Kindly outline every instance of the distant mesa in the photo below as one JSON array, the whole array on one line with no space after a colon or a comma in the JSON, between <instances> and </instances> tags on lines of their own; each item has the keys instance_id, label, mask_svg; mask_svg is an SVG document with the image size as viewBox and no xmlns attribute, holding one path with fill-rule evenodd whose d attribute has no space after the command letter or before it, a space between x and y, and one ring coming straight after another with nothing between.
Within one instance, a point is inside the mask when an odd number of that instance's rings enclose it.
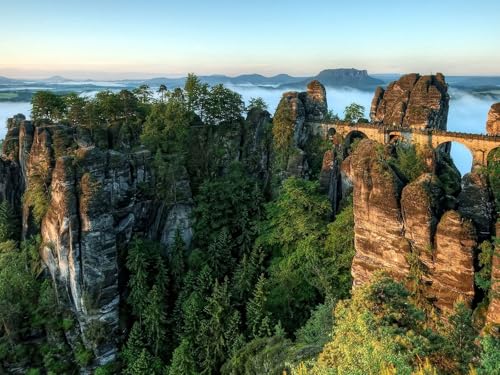
<instances>
[{"instance_id":1,"label":"distant mesa","mask_svg":"<svg viewBox=\"0 0 500 375\"><path fill-rule=\"evenodd\" d=\"M384 81L370 76L366 70L360 70L352 68L348 69L344 68L338 69L329 69L321 71L319 74L313 77L304 79L304 80L297 82L292 85L294 87L304 87L311 80L318 80L324 85L330 87L346 87L364 90L373 90L378 86L384 84ZM284 84L280 87L290 87L290 84Z\"/></svg>"}]
</instances>

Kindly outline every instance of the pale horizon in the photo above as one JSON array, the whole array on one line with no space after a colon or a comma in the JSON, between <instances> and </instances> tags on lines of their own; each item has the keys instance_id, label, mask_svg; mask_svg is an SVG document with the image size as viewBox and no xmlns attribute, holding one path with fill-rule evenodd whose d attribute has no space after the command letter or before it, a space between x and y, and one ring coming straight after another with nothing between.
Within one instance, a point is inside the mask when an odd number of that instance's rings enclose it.
<instances>
[{"instance_id":1,"label":"pale horizon","mask_svg":"<svg viewBox=\"0 0 500 375\"><path fill-rule=\"evenodd\" d=\"M14 3L0 0L0 8L4 17L0 26L0 34L7 36L0 40L0 75L12 78L36 79L59 75L72 79L124 79L185 76L189 71L201 75L222 74L232 76L254 73L270 76L282 73L298 76L312 76L324 69L350 67L365 69L372 74L401 74L415 72L426 74L440 72L446 75L500 76L500 50L494 47L500 39L500 24L496 21L500 10L500 2L492 0L477 2L444 0L439 2L424 0L417 3L388 0L376 3L370 1L340 2L318 1L306 7L299 0L270 2L259 0L249 3L220 0L209 3L191 0L178 4L154 0L139 3L129 0L119 2L90 0L83 3L58 0L51 1L19 0Z\"/></svg>"}]
</instances>

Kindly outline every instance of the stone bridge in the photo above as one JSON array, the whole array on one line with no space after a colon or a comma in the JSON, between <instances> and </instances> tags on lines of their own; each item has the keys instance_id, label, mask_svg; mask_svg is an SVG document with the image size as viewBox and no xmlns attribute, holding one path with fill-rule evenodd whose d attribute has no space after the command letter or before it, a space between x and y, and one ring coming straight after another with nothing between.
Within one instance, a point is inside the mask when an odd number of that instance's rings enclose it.
<instances>
[{"instance_id":1,"label":"stone bridge","mask_svg":"<svg viewBox=\"0 0 500 375\"><path fill-rule=\"evenodd\" d=\"M319 123L320 131L325 138L330 138L337 134L341 136L348 144L355 138L363 137L374 140L383 144L387 144L397 140L405 140L418 146L436 148L450 142L457 142L467 147L471 152L473 159L473 168L487 165L488 156L491 151L500 146L500 136L495 136L465 133L451 132L433 129L424 129L420 130L408 128L379 126L369 123L362 123L354 124L340 122L336 123Z\"/></svg>"}]
</instances>

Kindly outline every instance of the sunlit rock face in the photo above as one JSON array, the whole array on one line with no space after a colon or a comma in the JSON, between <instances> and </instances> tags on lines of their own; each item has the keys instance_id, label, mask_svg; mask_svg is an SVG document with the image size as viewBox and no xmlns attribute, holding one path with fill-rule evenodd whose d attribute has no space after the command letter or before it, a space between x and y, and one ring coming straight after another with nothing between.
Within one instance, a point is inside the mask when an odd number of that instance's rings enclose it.
<instances>
[{"instance_id":1,"label":"sunlit rock face","mask_svg":"<svg viewBox=\"0 0 500 375\"><path fill-rule=\"evenodd\" d=\"M491 223L490 219L480 217L485 207L491 207L491 197L483 195L483 186L471 176L470 186L466 190L471 193L467 200L460 198L454 200L456 206L463 207L464 214L452 209L448 210L448 196L438 175L426 172L409 184L399 179L397 171L387 161L387 149L376 142L365 139L360 142L351 156L343 162L349 162L349 168L342 166L347 172L353 184L355 254L351 270L355 287L369 282L377 271L387 272L396 279L410 285L416 276L423 296L445 314L450 313L456 300L462 300L470 305L475 295L474 284L474 268L475 250L478 244L477 230L473 220L477 219L478 225Z\"/></svg>"},{"instance_id":2,"label":"sunlit rock face","mask_svg":"<svg viewBox=\"0 0 500 375\"><path fill-rule=\"evenodd\" d=\"M470 305L474 296L474 250L477 245L476 231L473 225L469 220L465 220L457 211L450 210L443 215L438 225L435 240L435 249L429 296L434 301L435 305L443 311L448 312L453 310L454 303L458 300L462 300Z\"/></svg>"},{"instance_id":3,"label":"sunlit rock face","mask_svg":"<svg viewBox=\"0 0 500 375\"><path fill-rule=\"evenodd\" d=\"M492 258L491 288L489 295L490 297L490 301L487 312L486 321L486 330L493 330L497 335L500 334L500 243L496 241L494 252ZM496 222L496 231L497 237L500 233L500 222Z\"/></svg>"},{"instance_id":4,"label":"sunlit rock face","mask_svg":"<svg viewBox=\"0 0 500 375\"><path fill-rule=\"evenodd\" d=\"M414 73L402 76L399 80L390 83L385 90L379 86L376 91L370 109L370 116L373 123L388 126L393 126L416 129L431 128L446 130L448 109L449 107L449 96L447 92L447 86L444 76L441 74L421 76L418 74Z\"/></svg>"},{"instance_id":5,"label":"sunlit rock face","mask_svg":"<svg viewBox=\"0 0 500 375\"><path fill-rule=\"evenodd\" d=\"M287 171L288 175L304 177L309 174L308 157L306 147L311 138L315 132L314 123L321 122L326 116L328 111L325 87L319 81L313 80L307 86L307 91L303 92L290 91L283 94L278 108L287 108L289 115L293 122L293 140L295 149L288 162Z\"/></svg>"},{"instance_id":6,"label":"sunlit rock face","mask_svg":"<svg viewBox=\"0 0 500 375\"><path fill-rule=\"evenodd\" d=\"M134 233L157 240L168 246L172 243L178 229L188 247L192 237L191 215L193 204L189 179L185 168L180 168L175 182L176 202L157 202L144 190L144 186L155 186L151 153L143 148L125 152L96 147L91 141L82 143L82 137L74 128L63 125L43 125L35 126L19 117L9 120L10 128L0 164L0 199L12 202L14 207L21 207L21 197L27 188L36 184L48 187L48 207L39 224L35 222L32 207L24 202L22 211L23 231L22 236L26 238L33 234L40 234L42 241L40 255L58 290L59 301L65 309L72 311L78 323L77 327L67 334L68 344L75 346L79 335L86 346L94 351L95 361L91 366L107 363L115 359L121 333L118 328L120 296L118 282L121 269L119 254L125 250ZM89 329L98 325L105 331L108 339L96 345L88 335Z\"/></svg>"},{"instance_id":7,"label":"sunlit rock face","mask_svg":"<svg viewBox=\"0 0 500 375\"><path fill-rule=\"evenodd\" d=\"M486 124L486 128L487 134L492 135L500 135L500 103L496 103L491 106L491 107L489 111Z\"/></svg>"},{"instance_id":8,"label":"sunlit rock face","mask_svg":"<svg viewBox=\"0 0 500 375\"><path fill-rule=\"evenodd\" d=\"M409 274L409 265L407 259L410 249L410 245L403 235L403 224L399 204L400 197L403 184L388 164L379 156L381 144L370 140L362 140L356 149L352 156L350 169L353 182L353 199L355 224L354 229L354 235L356 252L353 260L352 271L355 286L368 282L375 272L383 270L388 272L398 280L402 280Z\"/></svg>"}]
</instances>

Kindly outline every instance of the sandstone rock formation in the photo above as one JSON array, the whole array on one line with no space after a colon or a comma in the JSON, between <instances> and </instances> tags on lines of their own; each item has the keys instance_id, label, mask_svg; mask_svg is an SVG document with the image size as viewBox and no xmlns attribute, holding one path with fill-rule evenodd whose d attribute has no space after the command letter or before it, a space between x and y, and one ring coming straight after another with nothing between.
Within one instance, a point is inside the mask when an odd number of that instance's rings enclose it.
<instances>
[{"instance_id":1,"label":"sandstone rock formation","mask_svg":"<svg viewBox=\"0 0 500 375\"><path fill-rule=\"evenodd\" d=\"M375 271L384 270L393 275L396 279L401 280L405 278L409 271L407 256L411 249L408 241L403 235L403 223L399 206L399 201L403 184L388 164L379 155L381 146L376 142L369 140L362 140L356 149L352 156L351 164L353 185L353 200L355 221L354 234L356 253L353 260L351 273L353 274L354 286L368 282Z\"/></svg>"},{"instance_id":2,"label":"sandstone rock formation","mask_svg":"<svg viewBox=\"0 0 500 375\"><path fill-rule=\"evenodd\" d=\"M447 86L444 76L439 73L435 75L421 76L418 74L410 74L402 76L399 80L391 83L385 90L381 87L377 88L371 105L370 116L373 123L388 126L393 126L416 129L431 128L446 130L447 118L449 104L449 97L447 93Z\"/></svg>"},{"instance_id":3,"label":"sandstone rock formation","mask_svg":"<svg viewBox=\"0 0 500 375\"><path fill-rule=\"evenodd\" d=\"M419 259L428 269L432 269L433 265L433 247L434 237L439 218L442 210L442 195L443 193L436 176L427 172L413 182L406 185L402 191L401 202L401 211L404 223L404 236L410 242L412 250L418 255Z\"/></svg>"},{"instance_id":4,"label":"sandstone rock formation","mask_svg":"<svg viewBox=\"0 0 500 375\"><path fill-rule=\"evenodd\" d=\"M474 250L477 245L475 229L471 222L466 220L456 211L450 210L443 215L438 225L435 240L435 245L434 262L431 277L432 281L430 287L429 294L430 298L435 300L434 304L443 311L451 311L456 300L462 300L470 305L474 296Z\"/></svg>"},{"instance_id":5,"label":"sandstone rock formation","mask_svg":"<svg viewBox=\"0 0 500 375\"><path fill-rule=\"evenodd\" d=\"M492 261L491 285L490 294L490 302L488 308L486 319L487 329L494 329L496 334L500 334L500 244L498 241L495 246L495 250L493 254ZM500 234L500 222L496 222L496 235Z\"/></svg>"},{"instance_id":6,"label":"sandstone rock formation","mask_svg":"<svg viewBox=\"0 0 500 375\"><path fill-rule=\"evenodd\" d=\"M327 105L326 92L324 86L317 80L308 83L306 92L298 92L292 91L284 93L278 106L278 110L287 110L289 116L292 120L293 142L294 150L288 162L287 173L294 176L306 176L308 173L308 156L305 148L315 131L312 123L322 121L327 113Z\"/></svg>"},{"instance_id":7,"label":"sandstone rock formation","mask_svg":"<svg viewBox=\"0 0 500 375\"><path fill-rule=\"evenodd\" d=\"M486 131L488 135L500 135L500 103L496 103L491 106L491 107L488 114L486 126Z\"/></svg>"},{"instance_id":8,"label":"sandstone rock formation","mask_svg":"<svg viewBox=\"0 0 500 375\"><path fill-rule=\"evenodd\" d=\"M154 175L151 165L152 158L149 151L142 149L126 152L100 148L86 142L84 146L75 140L82 139L73 127L62 125L34 125L18 116L9 121L9 130L0 162L0 198L14 203L12 207L19 207L26 186L36 186L49 187L45 194L49 206L38 225L33 218L33 207L26 201L23 208L23 236L40 231L42 239L41 257L57 287L60 299L67 309L72 311L78 322L78 329L86 346L93 349L97 364L104 364L114 359L117 351L118 327L118 315L120 300L118 281L121 268L118 255L120 250L125 249L134 232L140 232L167 245L172 243L177 229L188 246L192 236L191 220L192 202L190 184L186 169L180 170L173 188L176 192L176 201L170 204L154 202L143 188L154 184ZM95 328L97 324L110 338L96 345L86 332ZM68 333L68 342L73 345L72 337Z\"/></svg>"},{"instance_id":9,"label":"sandstone rock formation","mask_svg":"<svg viewBox=\"0 0 500 375\"><path fill-rule=\"evenodd\" d=\"M426 173L404 186L397 173L387 161L387 155L382 145L367 139L361 141L351 156L343 162L348 162L349 167L343 167L353 182L353 197L355 224L354 231L356 252L351 271L355 286L368 282L375 272L382 270L387 272L397 279L409 283L415 277L424 296L443 312L448 313L452 310L455 301L460 299L471 305L474 295L474 263L477 240L476 228L471 219L486 225L491 222L492 217L482 217L485 211L491 208L492 198L474 176L470 176L471 182L463 194L471 194L467 198L463 197L457 200L463 207L464 215L454 210L447 210L447 194L438 174Z\"/></svg>"},{"instance_id":10,"label":"sandstone rock formation","mask_svg":"<svg viewBox=\"0 0 500 375\"><path fill-rule=\"evenodd\" d=\"M465 175L462 180L462 188L460 193L457 198L458 202L458 211L465 217L471 219L477 229L479 240L485 240L490 238L492 233L492 224L495 218L494 200L486 177L480 173L476 172L472 172Z\"/></svg>"}]
</instances>

